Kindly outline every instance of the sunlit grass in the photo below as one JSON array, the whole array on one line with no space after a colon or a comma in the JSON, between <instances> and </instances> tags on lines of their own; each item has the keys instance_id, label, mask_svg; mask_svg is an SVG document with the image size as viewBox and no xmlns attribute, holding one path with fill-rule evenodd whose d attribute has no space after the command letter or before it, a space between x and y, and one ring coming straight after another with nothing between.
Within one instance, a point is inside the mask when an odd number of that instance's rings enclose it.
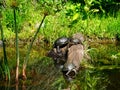
<instances>
[{"instance_id":1,"label":"sunlit grass","mask_svg":"<svg viewBox=\"0 0 120 90\"><path fill-rule=\"evenodd\" d=\"M80 18L79 19L75 24L73 23L71 28L70 24L71 26L70 18L67 18L65 12L63 8L63 10L59 12L53 16L52 15L48 16L44 22L40 32L39 35L43 36L49 39L50 42L52 42L57 38L63 36L70 36L74 33L79 32L81 32L86 35L91 37L95 36L96 37L114 38L116 33L120 33L120 15L118 11L118 17L107 16L109 17L101 16L103 17L96 16L83 20L84 19ZM36 30L37 27L38 29L37 24L39 23L38 20L42 19L41 18L40 15L36 12L34 10L35 15L32 17L31 15L31 21L23 21L22 27L18 35L19 35L19 39L20 37L21 39L26 37L27 38L31 37ZM6 24L3 24L3 26L6 31L5 35L6 39L12 38L16 37L14 35L14 33L10 28L6 28L4 25ZM37 20L36 19L37 17Z\"/></svg>"}]
</instances>

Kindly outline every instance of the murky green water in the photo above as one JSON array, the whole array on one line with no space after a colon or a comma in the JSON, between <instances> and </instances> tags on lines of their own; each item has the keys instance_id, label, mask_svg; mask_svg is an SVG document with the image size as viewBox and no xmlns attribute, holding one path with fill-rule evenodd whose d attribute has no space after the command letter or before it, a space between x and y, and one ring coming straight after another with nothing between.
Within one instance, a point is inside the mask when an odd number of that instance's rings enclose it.
<instances>
[{"instance_id":1,"label":"murky green water","mask_svg":"<svg viewBox=\"0 0 120 90\"><path fill-rule=\"evenodd\" d=\"M120 88L120 65L120 47L119 45L117 46L114 44L93 43L90 43L90 46L88 51L90 54L91 58L91 62L87 67L86 69L82 70L76 78L76 79L71 85L71 87L75 85L76 84L83 90L119 90ZM17 88L14 81L15 75L15 50L13 47L9 47L7 48L7 52L9 63L9 64L11 71L11 79L10 83L0 80L0 90L61 90L61 89L66 87L66 85L61 73L57 70L54 67L53 62L50 58L46 57L46 52L47 54L48 49L45 49L45 47L42 48L41 49L39 45L38 47L33 47L33 49L31 53L30 58L27 69L27 81L22 81L21 76L21 74L20 73L19 84ZM22 64L25 57L27 47L25 46L20 49L20 71L22 68ZM0 51L1 54L3 52L1 51ZM77 89L72 89L75 90Z\"/></svg>"}]
</instances>

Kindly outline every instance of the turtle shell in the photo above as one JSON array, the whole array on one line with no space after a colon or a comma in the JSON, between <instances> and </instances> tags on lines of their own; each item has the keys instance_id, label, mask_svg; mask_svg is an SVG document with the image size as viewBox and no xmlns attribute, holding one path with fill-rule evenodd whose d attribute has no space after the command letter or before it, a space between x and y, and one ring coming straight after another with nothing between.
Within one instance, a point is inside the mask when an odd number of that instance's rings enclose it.
<instances>
[{"instance_id":1,"label":"turtle shell","mask_svg":"<svg viewBox=\"0 0 120 90\"><path fill-rule=\"evenodd\" d=\"M72 38L71 41L71 43L76 44L80 44L82 42L80 40L76 38Z\"/></svg>"},{"instance_id":2,"label":"turtle shell","mask_svg":"<svg viewBox=\"0 0 120 90\"><path fill-rule=\"evenodd\" d=\"M55 49L58 45L60 48L66 46L69 42L69 38L65 37L60 37L62 38L58 38L54 43L54 47Z\"/></svg>"}]
</instances>

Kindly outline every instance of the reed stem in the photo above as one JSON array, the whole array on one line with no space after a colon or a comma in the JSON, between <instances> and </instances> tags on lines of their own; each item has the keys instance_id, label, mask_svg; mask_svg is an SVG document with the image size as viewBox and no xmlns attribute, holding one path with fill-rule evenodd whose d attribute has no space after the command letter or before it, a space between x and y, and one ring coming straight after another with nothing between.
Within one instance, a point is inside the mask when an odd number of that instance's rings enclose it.
<instances>
[{"instance_id":1,"label":"reed stem","mask_svg":"<svg viewBox=\"0 0 120 90\"><path fill-rule=\"evenodd\" d=\"M38 34L41 27L47 15L45 13L44 15L41 22L40 23L38 28L35 34L34 35L32 40L28 48L28 49L25 60L24 59L23 67L22 76L23 74L23 79L24 79L28 78L26 76L26 72L25 74L27 65L29 59L31 48L32 50L32 46L37 36L37 34Z\"/></svg>"}]
</instances>

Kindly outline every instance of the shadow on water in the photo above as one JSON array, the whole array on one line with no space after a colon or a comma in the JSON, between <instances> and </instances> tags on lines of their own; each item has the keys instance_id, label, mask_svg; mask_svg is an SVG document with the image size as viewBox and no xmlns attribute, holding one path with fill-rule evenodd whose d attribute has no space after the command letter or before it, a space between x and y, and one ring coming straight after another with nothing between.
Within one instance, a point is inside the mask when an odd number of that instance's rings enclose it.
<instances>
[{"instance_id":1,"label":"shadow on water","mask_svg":"<svg viewBox=\"0 0 120 90\"><path fill-rule=\"evenodd\" d=\"M8 47L7 49L7 53L10 60L9 60L11 72L11 79L10 83L1 80L0 83L0 90L60 90L65 87L65 83L63 78L60 72L54 68L53 61L49 58L45 56L48 50L41 49L40 47L33 48L32 52L31 53L31 59L28 64L27 72L27 76L28 76L26 81L23 81L20 74L19 81L18 89L17 86L16 88L14 77L15 79L15 59L14 61L15 56L11 55L16 52L15 51L12 47ZM87 76L84 78L87 78L83 80L83 79L76 78L81 85L81 89L84 90L97 90L95 89L102 90L119 90L120 86L120 69L119 71L120 63L120 46L116 46L115 44L108 44L94 43L90 43L90 55L92 59L92 66L97 67L93 69L89 69L87 70L91 73L86 73ZM21 59L20 68L22 68L23 59L24 59L26 51L22 48L20 50L21 55ZM84 74L80 76L83 77L86 75ZM94 84L93 86L93 82L96 82L95 86ZM86 89L84 88L82 87L86 87ZM97 78L100 77L99 79ZM25 46L24 48L26 48ZM0 52L1 54L1 50ZM89 84L88 82L89 80Z\"/></svg>"}]
</instances>

